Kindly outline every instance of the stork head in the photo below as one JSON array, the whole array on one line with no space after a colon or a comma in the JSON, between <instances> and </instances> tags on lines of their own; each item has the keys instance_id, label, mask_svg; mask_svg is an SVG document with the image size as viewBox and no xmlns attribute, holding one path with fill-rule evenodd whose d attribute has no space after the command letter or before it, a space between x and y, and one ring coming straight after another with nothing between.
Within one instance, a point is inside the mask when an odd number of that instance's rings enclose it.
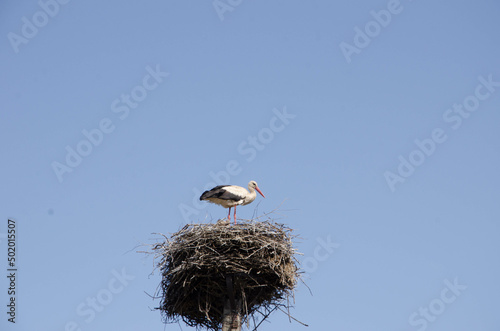
<instances>
[{"instance_id":1,"label":"stork head","mask_svg":"<svg viewBox=\"0 0 500 331\"><path fill-rule=\"evenodd\" d=\"M250 191L255 190L261 195L265 198L264 194L262 193L257 184L255 181L250 181L248 185L248 187Z\"/></svg>"}]
</instances>

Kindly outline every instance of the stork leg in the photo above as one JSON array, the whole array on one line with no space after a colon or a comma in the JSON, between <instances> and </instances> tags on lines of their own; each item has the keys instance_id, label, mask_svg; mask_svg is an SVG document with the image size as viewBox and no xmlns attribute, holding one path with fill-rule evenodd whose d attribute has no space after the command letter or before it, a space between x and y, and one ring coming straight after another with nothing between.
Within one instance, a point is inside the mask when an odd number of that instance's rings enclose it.
<instances>
[{"instance_id":1,"label":"stork leg","mask_svg":"<svg viewBox=\"0 0 500 331\"><path fill-rule=\"evenodd\" d=\"M234 223L236 226L236 206L234 206Z\"/></svg>"},{"instance_id":2,"label":"stork leg","mask_svg":"<svg viewBox=\"0 0 500 331\"><path fill-rule=\"evenodd\" d=\"M230 217L231 207L229 207L228 217L228 221L230 221Z\"/></svg>"}]
</instances>

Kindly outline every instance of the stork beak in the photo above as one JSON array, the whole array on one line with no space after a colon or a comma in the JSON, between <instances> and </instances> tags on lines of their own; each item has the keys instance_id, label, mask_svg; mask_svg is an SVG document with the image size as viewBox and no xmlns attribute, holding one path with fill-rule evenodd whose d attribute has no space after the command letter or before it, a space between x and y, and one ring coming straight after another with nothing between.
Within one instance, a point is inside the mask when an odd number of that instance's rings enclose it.
<instances>
[{"instance_id":1,"label":"stork beak","mask_svg":"<svg viewBox=\"0 0 500 331\"><path fill-rule=\"evenodd\" d=\"M265 198L265 196L264 195L258 187L255 187L255 188L260 194L261 195Z\"/></svg>"}]
</instances>

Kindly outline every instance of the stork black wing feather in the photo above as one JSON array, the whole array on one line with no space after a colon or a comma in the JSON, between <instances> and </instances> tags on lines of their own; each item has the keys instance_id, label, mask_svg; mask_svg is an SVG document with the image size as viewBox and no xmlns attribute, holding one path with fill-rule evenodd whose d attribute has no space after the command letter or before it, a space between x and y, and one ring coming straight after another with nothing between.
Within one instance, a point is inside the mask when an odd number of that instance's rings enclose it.
<instances>
[{"instance_id":1,"label":"stork black wing feather","mask_svg":"<svg viewBox=\"0 0 500 331\"><path fill-rule=\"evenodd\" d=\"M216 198L224 200L232 200L237 201L242 199L243 197L236 195L225 190L224 187L226 187L229 185L219 185L208 191L206 191L200 196L200 200L205 200L211 198Z\"/></svg>"}]
</instances>

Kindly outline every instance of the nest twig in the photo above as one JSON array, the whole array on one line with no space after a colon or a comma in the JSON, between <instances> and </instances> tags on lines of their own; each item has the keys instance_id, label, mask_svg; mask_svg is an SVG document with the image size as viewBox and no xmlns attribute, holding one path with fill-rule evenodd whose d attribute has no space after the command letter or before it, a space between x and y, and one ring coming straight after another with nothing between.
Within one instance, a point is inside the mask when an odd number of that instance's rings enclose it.
<instances>
[{"instance_id":1,"label":"nest twig","mask_svg":"<svg viewBox=\"0 0 500 331\"><path fill-rule=\"evenodd\" d=\"M281 307L288 307L288 297L292 296L299 277L298 266L292 241L292 230L283 225L269 221L258 222L247 221L231 226L225 222L220 221L215 224L188 224L169 238L164 235L165 241L153 246L153 251L160 260L158 267L162 273L160 309L166 322L176 322L181 319L188 325L211 330L220 330L222 321L225 300L229 298L241 302L243 320L249 325L250 317L255 327L256 322L265 318L273 311ZM232 293L228 293L227 280L230 276L232 281Z\"/></svg>"}]
</instances>

